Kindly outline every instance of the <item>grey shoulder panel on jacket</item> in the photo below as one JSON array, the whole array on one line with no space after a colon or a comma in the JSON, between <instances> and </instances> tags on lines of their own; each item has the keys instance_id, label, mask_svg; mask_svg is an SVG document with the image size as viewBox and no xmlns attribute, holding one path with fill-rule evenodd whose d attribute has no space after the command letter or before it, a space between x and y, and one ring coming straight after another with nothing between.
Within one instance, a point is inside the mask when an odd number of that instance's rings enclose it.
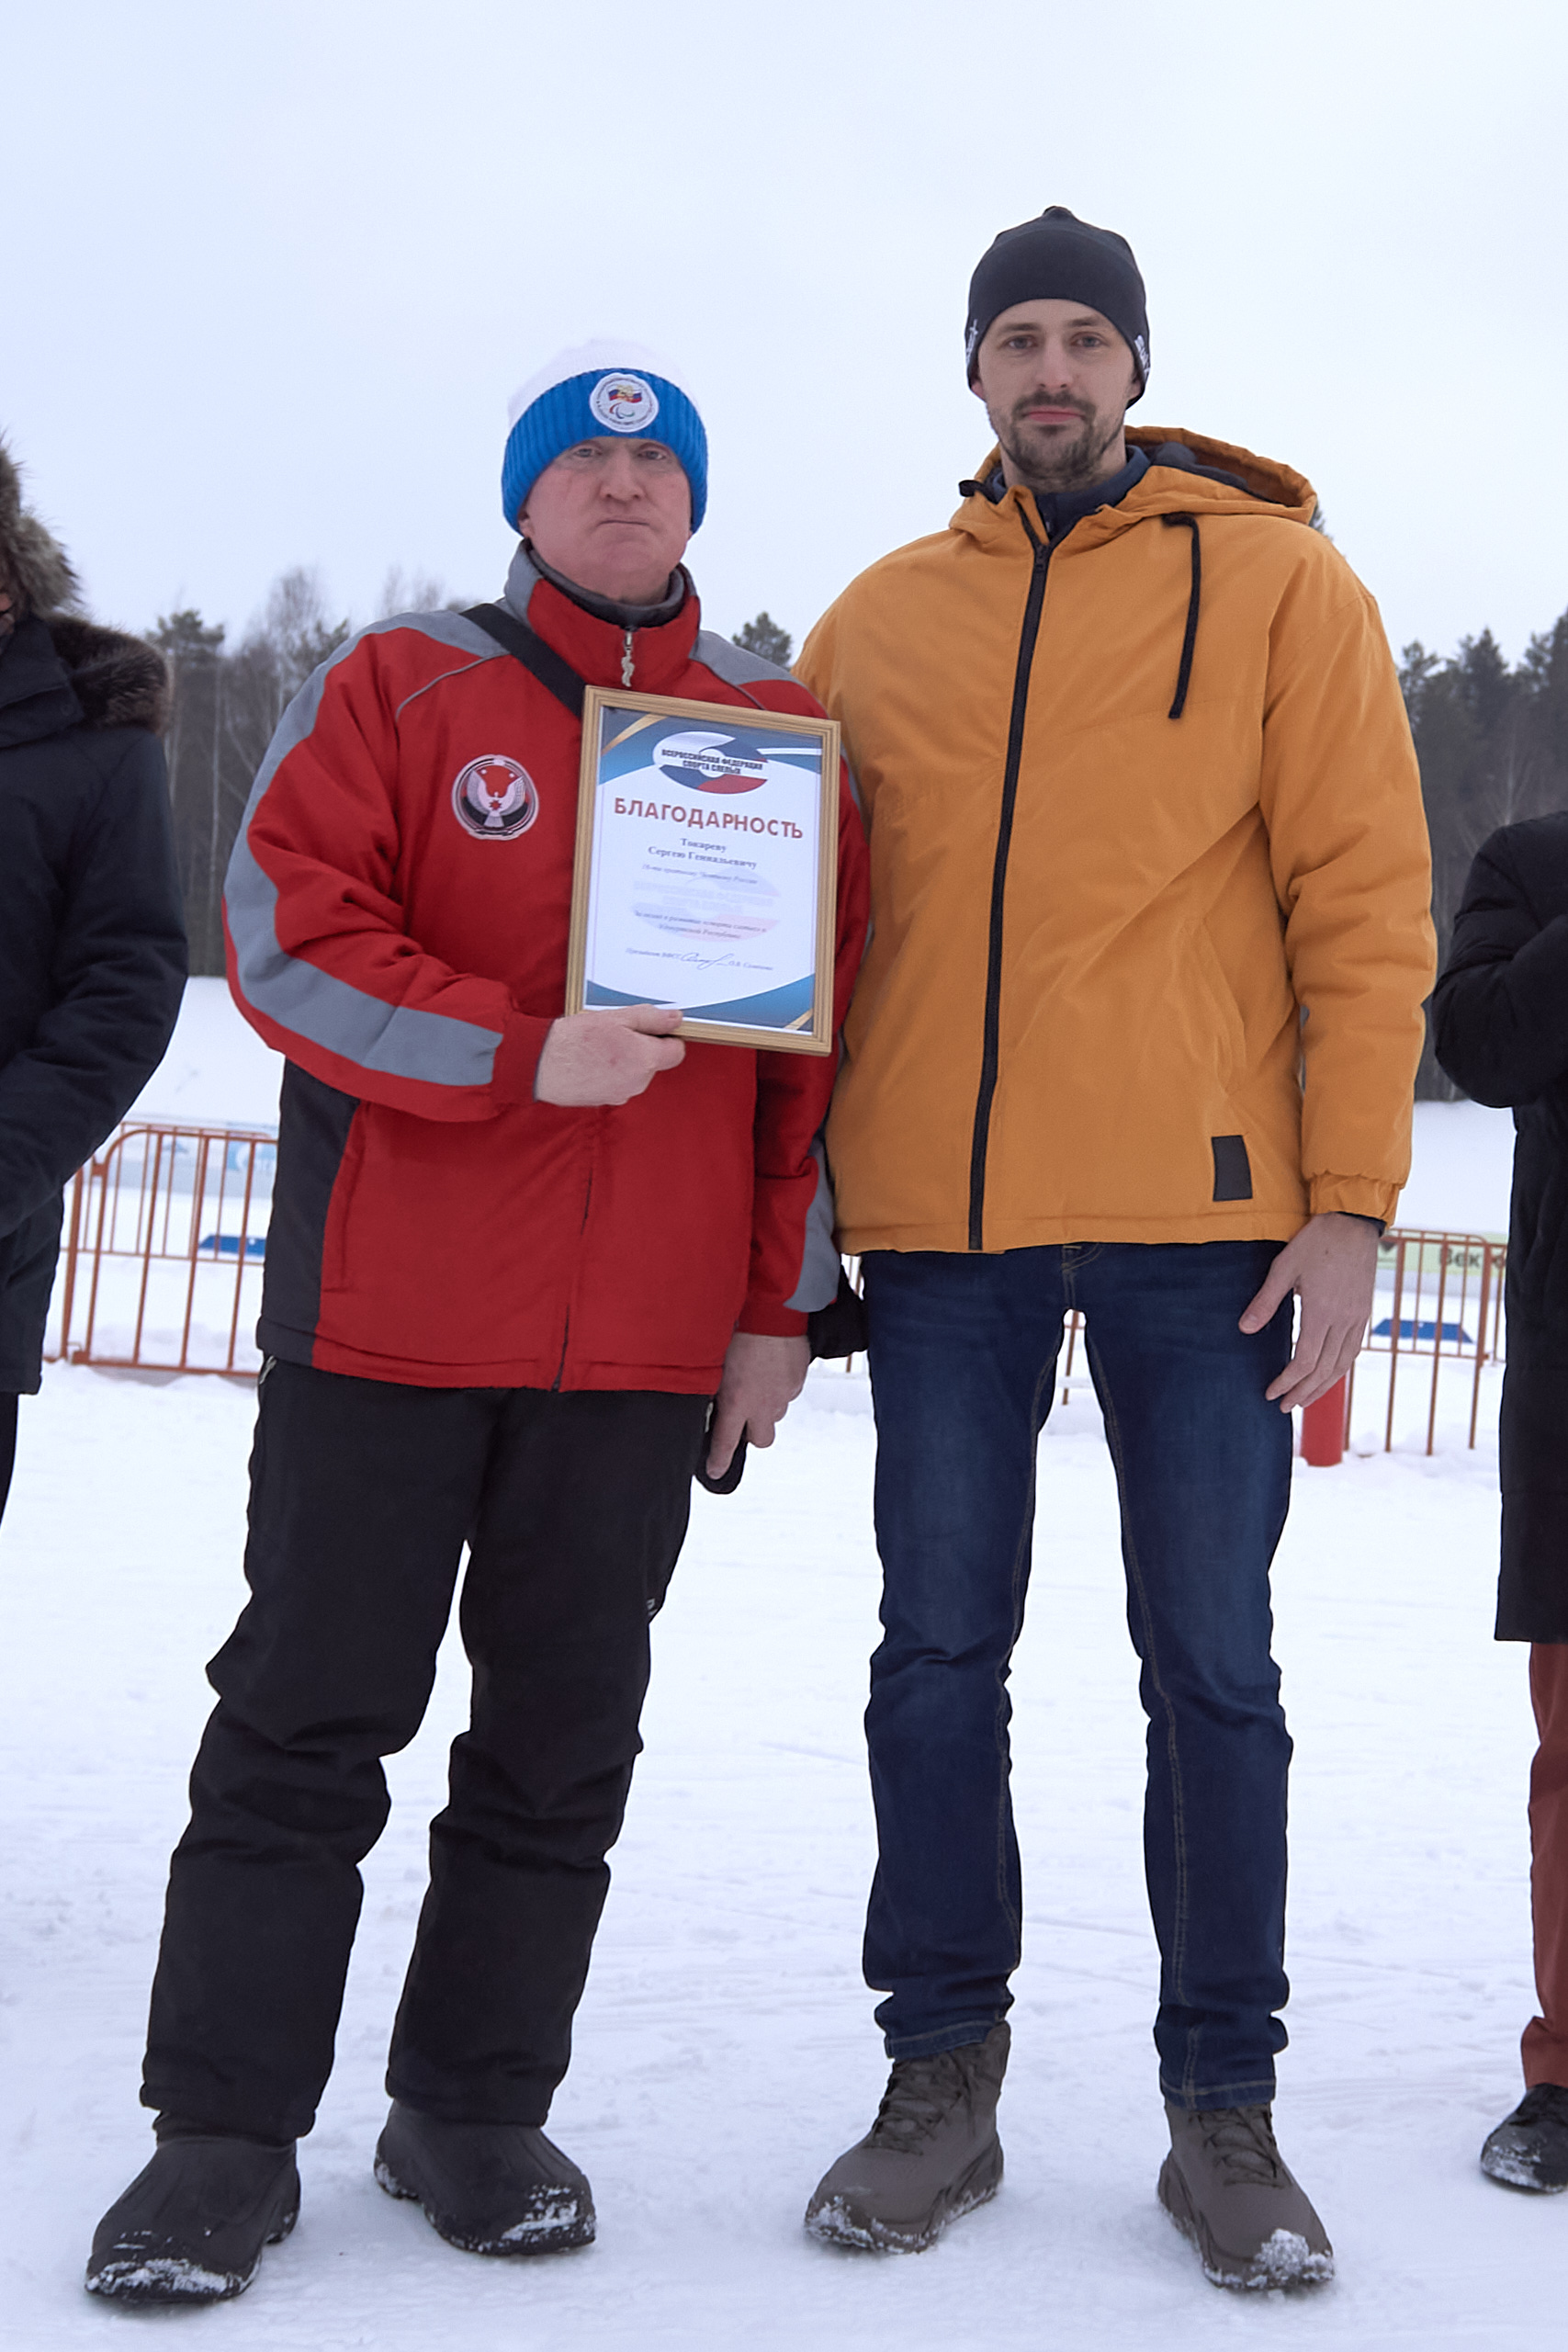
<instances>
[{"instance_id":1,"label":"grey shoulder panel on jacket","mask_svg":"<svg viewBox=\"0 0 1568 2352\"><path fill-rule=\"evenodd\" d=\"M282 948L276 927L277 888L250 850L249 824L284 758L313 729L330 673L367 638L400 629L412 630L472 659L414 687L407 700L491 659L510 659L491 638L459 614L443 611L398 615L374 624L344 643L309 679L285 711L257 775L231 853L223 898L234 947L236 981L241 997L276 1023L351 1063L395 1076L438 1085L469 1086L489 1084L502 1033L422 1010L393 1006Z\"/></svg>"},{"instance_id":2,"label":"grey shoulder panel on jacket","mask_svg":"<svg viewBox=\"0 0 1568 2352\"><path fill-rule=\"evenodd\" d=\"M800 684L788 669L769 662L714 632L703 628L697 632L693 650L694 659L705 666L728 684L741 686L769 679Z\"/></svg>"},{"instance_id":3,"label":"grey shoulder panel on jacket","mask_svg":"<svg viewBox=\"0 0 1568 2352\"><path fill-rule=\"evenodd\" d=\"M459 652L472 655L476 662L507 658L497 642L460 613L445 610L400 614L374 622L344 640L304 683L284 711L254 782L241 827L241 839L281 761L313 729L328 676L369 639L401 630L412 631ZM412 693L423 693L447 673L439 673Z\"/></svg>"},{"instance_id":4,"label":"grey shoulder panel on jacket","mask_svg":"<svg viewBox=\"0 0 1568 2352\"><path fill-rule=\"evenodd\" d=\"M488 658L504 654L495 639L460 611L444 608L431 611L412 611L394 615L373 623L347 641L338 654L349 651L366 638L398 630L409 630L424 636L436 642Z\"/></svg>"}]
</instances>

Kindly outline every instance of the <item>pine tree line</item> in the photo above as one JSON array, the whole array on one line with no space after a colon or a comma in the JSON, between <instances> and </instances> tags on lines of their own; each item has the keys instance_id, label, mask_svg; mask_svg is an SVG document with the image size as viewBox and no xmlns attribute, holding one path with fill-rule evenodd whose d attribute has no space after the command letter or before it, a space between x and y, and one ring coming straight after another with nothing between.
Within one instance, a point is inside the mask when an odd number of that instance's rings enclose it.
<instances>
[{"instance_id":1,"label":"pine tree line","mask_svg":"<svg viewBox=\"0 0 1568 2352\"><path fill-rule=\"evenodd\" d=\"M225 870L254 776L282 712L306 678L350 634L347 619L329 619L318 575L303 569L287 572L274 585L263 617L232 651L226 648L224 627L206 625L198 610L186 609L161 616L149 635L170 663L174 690L165 744L177 863L184 897L193 975L220 975L224 968L220 900Z\"/></svg>"}]
</instances>

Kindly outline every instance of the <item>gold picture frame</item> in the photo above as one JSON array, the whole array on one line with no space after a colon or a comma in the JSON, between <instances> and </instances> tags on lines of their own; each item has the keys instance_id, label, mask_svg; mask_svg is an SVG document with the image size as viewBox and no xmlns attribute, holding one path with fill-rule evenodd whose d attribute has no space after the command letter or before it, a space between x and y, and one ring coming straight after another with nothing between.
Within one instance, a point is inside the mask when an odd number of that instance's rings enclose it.
<instances>
[{"instance_id":1,"label":"gold picture frame","mask_svg":"<svg viewBox=\"0 0 1568 2352\"><path fill-rule=\"evenodd\" d=\"M819 1055L832 1051L840 741L838 722L825 718L592 686L585 690L566 1002L568 1014L617 1003L647 1002L692 1007L674 1035L692 1040ZM687 724L653 733L667 719ZM643 992L624 984L647 978Z\"/></svg>"}]
</instances>

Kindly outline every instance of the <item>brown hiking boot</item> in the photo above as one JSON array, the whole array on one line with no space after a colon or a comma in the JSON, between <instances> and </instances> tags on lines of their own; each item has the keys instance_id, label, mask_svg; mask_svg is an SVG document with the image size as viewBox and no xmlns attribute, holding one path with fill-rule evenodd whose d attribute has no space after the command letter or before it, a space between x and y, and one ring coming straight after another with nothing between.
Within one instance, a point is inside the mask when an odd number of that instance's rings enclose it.
<instances>
[{"instance_id":1,"label":"brown hiking boot","mask_svg":"<svg viewBox=\"0 0 1568 2352\"><path fill-rule=\"evenodd\" d=\"M806 2228L825 2242L861 2250L918 2252L931 2245L946 2223L992 2198L1002 2177L1003 2157L996 2129L996 2110L1010 2047L1010 2028L1001 2022L981 2041L934 2055L895 2061L875 2122L868 2134L842 2155L820 2181L807 2209Z\"/></svg>"},{"instance_id":2,"label":"brown hiking boot","mask_svg":"<svg viewBox=\"0 0 1568 2352\"><path fill-rule=\"evenodd\" d=\"M1158 2201L1199 2252L1205 2275L1214 2285L1262 2290L1326 2280L1333 2276L1333 2250L1315 2211L1279 2154L1269 2106L1259 2105L1189 2112L1166 2105L1173 2148L1158 2175Z\"/></svg>"}]
</instances>

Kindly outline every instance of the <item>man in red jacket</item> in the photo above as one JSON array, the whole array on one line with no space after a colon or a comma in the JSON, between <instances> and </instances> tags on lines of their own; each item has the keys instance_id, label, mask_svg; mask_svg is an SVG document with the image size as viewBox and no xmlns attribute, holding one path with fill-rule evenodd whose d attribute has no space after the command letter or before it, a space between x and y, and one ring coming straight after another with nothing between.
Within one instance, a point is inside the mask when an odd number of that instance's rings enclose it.
<instances>
[{"instance_id":1,"label":"man in red jacket","mask_svg":"<svg viewBox=\"0 0 1568 2352\"><path fill-rule=\"evenodd\" d=\"M630 345L568 352L514 402L502 478L504 512L524 536L500 605L381 622L339 650L288 710L254 785L227 882L231 987L253 1025L288 1057L259 1340L265 1351L245 1566L252 1599L209 1671L219 1697L192 1774L192 1819L173 1860L141 2098L157 2112L157 2154L99 2227L86 2283L119 2301L210 2301L240 2291L299 2210L294 2150L323 2088L362 1891L357 1870L389 1810L381 1760L412 1738L426 1706L465 1542L461 1627L475 1675L471 1722L453 1748L449 1804L433 1825L431 1879L393 2035L377 2177L468 2251L529 2254L581 2245L594 2233L589 2183L541 2131L563 2072L630 1780L655 1613L683 1540L694 1472L722 1473L741 1434L764 1446L807 1369L807 1314L832 1299L839 1272L817 1135L832 1081L831 1058L678 1042L679 1011L643 1004L562 1018L584 682L785 712L818 707L787 674L705 631L681 555L705 503L705 435L674 372ZM864 841L848 793L841 795L837 979L840 1012L865 934Z\"/></svg>"}]
</instances>

